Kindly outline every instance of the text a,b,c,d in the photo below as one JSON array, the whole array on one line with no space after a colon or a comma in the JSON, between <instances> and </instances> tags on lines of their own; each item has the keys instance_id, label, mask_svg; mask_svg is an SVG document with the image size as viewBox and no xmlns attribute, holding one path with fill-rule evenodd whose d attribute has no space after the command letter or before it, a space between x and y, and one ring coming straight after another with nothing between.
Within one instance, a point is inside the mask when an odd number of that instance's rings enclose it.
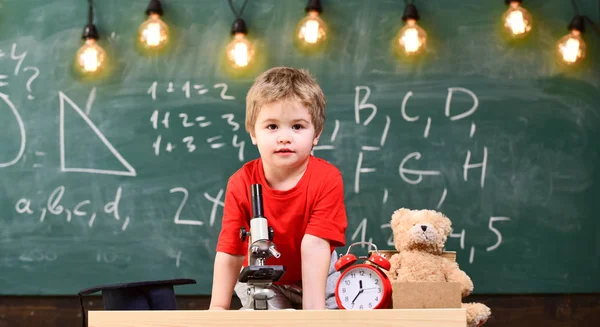
<instances>
[{"instance_id":1,"label":"text a,b,c,d","mask_svg":"<svg viewBox=\"0 0 600 327\"><path fill-rule=\"evenodd\" d=\"M47 214L58 216L64 214L66 215L66 220L69 224L74 217L89 217L87 222L90 229L92 228L97 218L97 213L88 211L89 206L92 205L91 201L86 199L79 202L71 209L67 209L62 203L62 200L66 191L66 187L61 185L55 189L49 196L45 207L41 209L39 217L40 223L45 222ZM112 215L115 220L120 221L122 231L125 231L129 225L131 220L128 215L122 220L119 210L119 206L123 187L119 186L115 195L114 200L106 203L103 208L104 213ZM36 213L31 207L32 201L28 198L23 197L16 202L15 207L16 212L22 215L32 215Z\"/></svg>"}]
</instances>

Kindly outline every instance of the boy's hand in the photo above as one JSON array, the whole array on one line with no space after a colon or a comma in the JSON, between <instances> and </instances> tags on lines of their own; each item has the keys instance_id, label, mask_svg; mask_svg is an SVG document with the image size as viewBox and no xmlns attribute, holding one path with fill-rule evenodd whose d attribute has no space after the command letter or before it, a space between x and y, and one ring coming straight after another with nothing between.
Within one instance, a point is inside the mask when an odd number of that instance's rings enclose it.
<instances>
[{"instance_id":1,"label":"boy's hand","mask_svg":"<svg viewBox=\"0 0 600 327\"><path fill-rule=\"evenodd\" d=\"M328 241L319 237L308 234L305 234L301 244L301 251L303 290L303 298L302 296L303 309L308 310L314 309L316 310L325 309L326 285L329 270L331 254L330 249L330 245Z\"/></svg>"},{"instance_id":2,"label":"boy's hand","mask_svg":"<svg viewBox=\"0 0 600 327\"><path fill-rule=\"evenodd\" d=\"M236 256L221 252L217 252L215 259L211 300L209 310L224 310L229 309L232 295L237 279L239 273L244 260L244 256Z\"/></svg>"},{"instance_id":3,"label":"boy's hand","mask_svg":"<svg viewBox=\"0 0 600 327\"><path fill-rule=\"evenodd\" d=\"M212 306L208 308L210 309L208 310L227 310L223 307L217 306Z\"/></svg>"}]
</instances>

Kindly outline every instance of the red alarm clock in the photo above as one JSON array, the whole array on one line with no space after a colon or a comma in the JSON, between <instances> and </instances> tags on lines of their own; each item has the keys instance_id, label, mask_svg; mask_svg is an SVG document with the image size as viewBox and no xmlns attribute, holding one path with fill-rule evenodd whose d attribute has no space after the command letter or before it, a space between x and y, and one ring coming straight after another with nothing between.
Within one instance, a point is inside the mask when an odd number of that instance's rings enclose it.
<instances>
[{"instance_id":1,"label":"red alarm clock","mask_svg":"<svg viewBox=\"0 0 600 327\"><path fill-rule=\"evenodd\" d=\"M390 281L387 276L382 270L390 270L390 262L384 256L380 255L375 245L370 242L357 242L350 245L346 254L338 259L335 264L335 269L342 272L335 289L336 300L339 308L349 310L360 310L383 309L388 308L391 302L392 287ZM369 257L358 257L366 260L358 264L354 264L357 260L356 256L350 253L351 247L360 244L365 244L376 249Z\"/></svg>"}]
</instances>

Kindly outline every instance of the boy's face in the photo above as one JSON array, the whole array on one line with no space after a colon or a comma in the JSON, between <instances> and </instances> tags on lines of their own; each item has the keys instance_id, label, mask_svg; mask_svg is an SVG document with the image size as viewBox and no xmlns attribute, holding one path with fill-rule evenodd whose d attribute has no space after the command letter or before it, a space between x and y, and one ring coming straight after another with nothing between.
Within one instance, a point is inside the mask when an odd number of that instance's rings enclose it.
<instances>
[{"instance_id":1,"label":"boy's face","mask_svg":"<svg viewBox=\"0 0 600 327\"><path fill-rule=\"evenodd\" d=\"M308 109L296 101L279 101L262 106L258 115L254 128L254 135L251 135L253 144L257 145L259 151L262 159L265 164L273 168L298 168L308 160L313 146L317 145L318 139Z\"/></svg>"}]
</instances>

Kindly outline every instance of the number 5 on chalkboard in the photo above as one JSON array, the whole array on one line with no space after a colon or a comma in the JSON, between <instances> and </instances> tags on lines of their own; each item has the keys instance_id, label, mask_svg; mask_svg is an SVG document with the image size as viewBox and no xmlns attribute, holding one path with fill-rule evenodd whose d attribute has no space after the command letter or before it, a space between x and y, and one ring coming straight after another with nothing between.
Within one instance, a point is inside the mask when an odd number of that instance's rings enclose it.
<instances>
[{"instance_id":1,"label":"number 5 on chalkboard","mask_svg":"<svg viewBox=\"0 0 600 327\"><path fill-rule=\"evenodd\" d=\"M497 242L493 245L489 247L485 248L487 252L494 250L501 244L502 240L502 235L494 226L493 228L493 223L496 221L508 221L511 219L508 217L490 217L488 227L492 232L496 234L497 238Z\"/></svg>"}]
</instances>

